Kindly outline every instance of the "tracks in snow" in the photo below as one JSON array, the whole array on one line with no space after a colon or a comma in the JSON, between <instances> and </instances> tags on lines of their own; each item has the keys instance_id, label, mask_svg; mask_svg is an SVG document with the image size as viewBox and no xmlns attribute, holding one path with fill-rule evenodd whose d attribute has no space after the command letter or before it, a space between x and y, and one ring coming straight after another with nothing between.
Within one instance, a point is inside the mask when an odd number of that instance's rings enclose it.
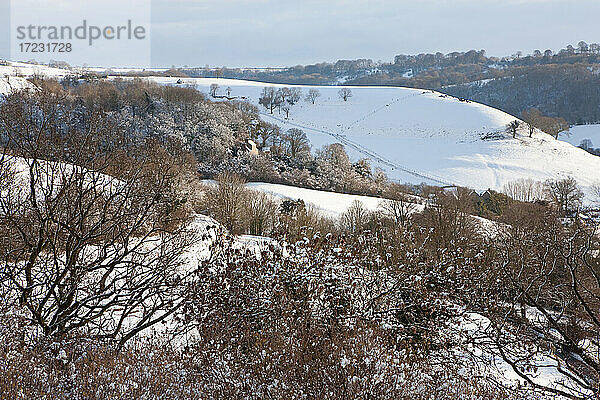
<instances>
[{"instance_id":1,"label":"tracks in snow","mask_svg":"<svg viewBox=\"0 0 600 400\"><path fill-rule=\"evenodd\" d=\"M392 161L386 158L374 151L348 138L344 135L321 129L311 127L296 123L261 112L260 115L277 121L283 124L324 134L334 137L342 143L350 147L383 165L402 171L416 177L432 182L446 186L461 186L444 178L418 171ZM387 106L383 106L357 121L358 122L370 115L373 114ZM397 99L397 101L411 97L416 95L412 95Z\"/></svg>"}]
</instances>

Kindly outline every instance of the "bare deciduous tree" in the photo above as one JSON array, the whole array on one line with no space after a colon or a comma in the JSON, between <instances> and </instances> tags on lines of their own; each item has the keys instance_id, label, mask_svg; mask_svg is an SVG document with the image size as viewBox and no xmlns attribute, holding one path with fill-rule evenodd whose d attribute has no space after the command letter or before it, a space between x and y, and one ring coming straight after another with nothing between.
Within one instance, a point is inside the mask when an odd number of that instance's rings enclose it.
<instances>
[{"instance_id":1,"label":"bare deciduous tree","mask_svg":"<svg viewBox=\"0 0 600 400\"><path fill-rule=\"evenodd\" d=\"M338 91L338 96L345 102L349 100L353 95L352 90L349 88L343 88Z\"/></svg>"},{"instance_id":2,"label":"bare deciduous tree","mask_svg":"<svg viewBox=\"0 0 600 400\"><path fill-rule=\"evenodd\" d=\"M291 128L282 136L284 148L284 152L294 159L305 155L310 152L310 145L305 133L301 130L296 128Z\"/></svg>"},{"instance_id":3,"label":"bare deciduous tree","mask_svg":"<svg viewBox=\"0 0 600 400\"><path fill-rule=\"evenodd\" d=\"M217 84L211 84L210 86L209 93L211 97L215 98L219 89L219 85Z\"/></svg>"},{"instance_id":4,"label":"bare deciduous tree","mask_svg":"<svg viewBox=\"0 0 600 400\"><path fill-rule=\"evenodd\" d=\"M512 134L513 138L516 138L517 131L521 124L520 121L516 120L514 120L508 124L506 128L508 132Z\"/></svg>"},{"instance_id":5,"label":"bare deciduous tree","mask_svg":"<svg viewBox=\"0 0 600 400\"><path fill-rule=\"evenodd\" d=\"M584 150L588 151L594 148L592 147L594 146L592 140L588 138L586 138L581 141L578 147L582 148Z\"/></svg>"},{"instance_id":6,"label":"bare deciduous tree","mask_svg":"<svg viewBox=\"0 0 600 400\"><path fill-rule=\"evenodd\" d=\"M582 399L593 398L599 391L600 374L599 351L600 320L598 314L600 298L598 227L594 225L567 227L547 221L533 227L530 221L521 233L512 228L510 234L496 245L503 256L491 281L493 296L501 295L505 302L491 301L488 310L484 312L489 319L489 326L485 331L487 337L478 344L497 355L523 380L533 388L572 399ZM542 374L548 367L554 371L554 383L536 379L536 375Z\"/></svg>"},{"instance_id":7,"label":"bare deciduous tree","mask_svg":"<svg viewBox=\"0 0 600 400\"><path fill-rule=\"evenodd\" d=\"M314 89L309 89L304 101L309 102L314 105L316 101L317 98L321 96L321 94L318 89L316 89L312 88Z\"/></svg>"},{"instance_id":8,"label":"bare deciduous tree","mask_svg":"<svg viewBox=\"0 0 600 400\"><path fill-rule=\"evenodd\" d=\"M291 109L291 105L290 107L289 103L287 103L282 105L282 109L284 112L286 117L284 118L288 119L289 118L289 114Z\"/></svg>"},{"instance_id":9,"label":"bare deciduous tree","mask_svg":"<svg viewBox=\"0 0 600 400\"><path fill-rule=\"evenodd\" d=\"M231 233L239 233L242 228L243 212L248 199L248 194L245 188L243 179L237 175L229 173L223 173L216 177L217 184L207 190L206 197L206 202L209 212L228 229Z\"/></svg>"},{"instance_id":10,"label":"bare deciduous tree","mask_svg":"<svg viewBox=\"0 0 600 400\"><path fill-rule=\"evenodd\" d=\"M182 269L182 254L195 238L185 228L188 216L181 165L190 162L179 159L155 141L131 144L128 154L110 149L111 141L124 139L118 127L104 114L92 108L82 111L67 95L42 89L37 92L16 94L8 97L0 107L0 125L5 153L0 162L2 182L0 186L0 264L0 281L27 311L30 321L40 327L44 334L61 337L80 330L94 336L115 339L122 345L141 331L162 321L177 310L185 301L185 287L190 272ZM83 118L87 125L72 123Z\"/></svg>"},{"instance_id":11,"label":"bare deciduous tree","mask_svg":"<svg viewBox=\"0 0 600 400\"><path fill-rule=\"evenodd\" d=\"M192 241L183 227L173 226L172 221L165 220L165 191L169 176L168 168L161 168L161 174L146 167L128 169L129 179L116 179L105 174L106 165L97 160L94 169L35 158L7 157L2 160L2 168L10 178L4 181L0 201L3 244L0 255L2 266L1 281L8 285L9 290L28 311L32 322L38 325L45 334L60 337L80 329L95 336L116 339L121 345L143 330L165 319L184 303L184 284L188 279L188 271L181 270L182 254Z\"/></svg>"},{"instance_id":12,"label":"bare deciduous tree","mask_svg":"<svg viewBox=\"0 0 600 400\"><path fill-rule=\"evenodd\" d=\"M252 125L251 137L257 141L261 149L265 149L269 146L273 144L274 139L281 135L280 128L276 125L261 121L253 126Z\"/></svg>"},{"instance_id":13,"label":"bare deciduous tree","mask_svg":"<svg viewBox=\"0 0 600 400\"><path fill-rule=\"evenodd\" d=\"M406 227L409 224L412 214L417 211L418 207L415 203L410 201L408 197L405 194L399 193L392 199L388 199L381 202L380 207L384 214L398 225L402 227Z\"/></svg>"},{"instance_id":14,"label":"bare deciduous tree","mask_svg":"<svg viewBox=\"0 0 600 400\"><path fill-rule=\"evenodd\" d=\"M526 111L521 114L524 122L525 122L529 132L529 137L532 137L537 125L539 125L542 116L539 110L535 109L531 109Z\"/></svg>"},{"instance_id":15,"label":"bare deciduous tree","mask_svg":"<svg viewBox=\"0 0 600 400\"><path fill-rule=\"evenodd\" d=\"M504 185L503 192L514 200L525 202L534 202L538 200L542 200L545 196L545 188L543 183L529 179L520 179L506 184Z\"/></svg>"},{"instance_id":16,"label":"bare deciduous tree","mask_svg":"<svg viewBox=\"0 0 600 400\"><path fill-rule=\"evenodd\" d=\"M282 102L286 102L287 103L291 106L295 105L301 98L302 94L302 90L299 88L293 88L285 87L281 89L280 88L281 99L282 97Z\"/></svg>"},{"instance_id":17,"label":"bare deciduous tree","mask_svg":"<svg viewBox=\"0 0 600 400\"><path fill-rule=\"evenodd\" d=\"M274 109L281 105L282 101L283 101L280 93L272 87L265 87L261 93L259 100L259 104L263 105L267 109L269 110L272 115Z\"/></svg>"},{"instance_id":18,"label":"bare deciduous tree","mask_svg":"<svg viewBox=\"0 0 600 400\"><path fill-rule=\"evenodd\" d=\"M358 200L354 200L349 208L342 214L340 222L341 222L342 228L353 234L357 234L361 232L365 227L367 223L369 216L369 211L365 207L362 202Z\"/></svg>"},{"instance_id":19,"label":"bare deciduous tree","mask_svg":"<svg viewBox=\"0 0 600 400\"><path fill-rule=\"evenodd\" d=\"M246 214L248 229L248 234L261 236L273 231L277 217L278 209L277 205L266 193L252 191L249 193L248 208Z\"/></svg>"},{"instance_id":20,"label":"bare deciduous tree","mask_svg":"<svg viewBox=\"0 0 600 400\"><path fill-rule=\"evenodd\" d=\"M577 182L574 178L570 177L562 180L550 180L545 183L547 196L550 201L555 205L562 215L566 215L579 210L583 197L583 193L579 188Z\"/></svg>"},{"instance_id":21,"label":"bare deciduous tree","mask_svg":"<svg viewBox=\"0 0 600 400\"><path fill-rule=\"evenodd\" d=\"M556 117L558 118L544 116L538 109L532 108L522 113L523 120L527 123L531 138L535 128L539 129L544 132L556 138L557 138L560 133L569 129L569 124L564 118Z\"/></svg>"}]
</instances>

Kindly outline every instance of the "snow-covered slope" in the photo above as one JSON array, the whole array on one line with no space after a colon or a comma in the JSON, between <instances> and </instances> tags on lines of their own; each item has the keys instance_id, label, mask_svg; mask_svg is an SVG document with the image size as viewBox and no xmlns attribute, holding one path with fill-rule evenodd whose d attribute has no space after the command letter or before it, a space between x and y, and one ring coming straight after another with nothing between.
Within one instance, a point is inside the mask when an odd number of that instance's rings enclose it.
<instances>
[{"instance_id":1,"label":"snow-covered slope","mask_svg":"<svg viewBox=\"0 0 600 400\"><path fill-rule=\"evenodd\" d=\"M0 61L0 95L7 94L15 90L30 89L35 89L34 85L26 79L36 76L40 76L46 78L61 79L73 73L69 70L49 67L48 66L6 61Z\"/></svg>"},{"instance_id":2,"label":"snow-covered slope","mask_svg":"<svg viewBox=\"0 0 600 400\"><path fill-rule=\"evenodd\" d=\"M592 147L596 148L600 148L600 124L595 124L591 125L580 125L571 127L569 131L560 134L560 139L566 142L570 143L575 146L579 146L584 139L589 139L592 143Z\"/></svg>"},{"instance_id":3,"label":"snow-covered slope","mask_svg":"<svg viewBox=\"0 0 600 400\"><path fill-rule=\"evenodd\" d=\"M384 199L375 197L354 195L308 189L285 185L257 182L247 183L246 186L251 189L268 194L277 200L282 200L286 199L295 200L302 199L306 205L311 207L321 215L335 220L341 217L343 213L347 211L355 201L359 201L366 210L373 211L382 211L382 203ZM483 234L490 237L494 237L505 229L505 225L477 216L471 216L473 221ZM411 204L409 213L411 214L424 212L426 200L416 196L409 196ZM214 184L214 181L207 181L204 183Z\"/></svg>"},{"instance_id":4,"label":"snow-covered slope","mask_svg":"<svg viewBox=\"0 0 600 400\"><path fill-rule=\"evenodd\" d=\"M593 126L573 128L569 142L556 140L539 131L529 138L525 129L521 130L515 139L505 132L505 125L516 118L501 111L476 103L463 101L432 91L393 87L351 87L353 95L347 103L338 98L338 87L315 87L322 93L314 105L303 101L293 106L288 118L276 111L272 115L260 106L262 118L286 129L297 127L305 131L315 149L330 143L342 142L353 159L364 157L371 159L373 166L383 169L392 179L404 182L467 186L479 190L491 189L500 190L508 182L523 178L531 178L537 180L556 179L572 176L586 189L600 181L600 159L570 144L579 145L579 130L591 130ZM210 84L219 84L219 94L224 94L227 87L231 88L231 96L243 98L257 105L261 90L264 86L282 87L291 85L276 85L257 82L227 79L187 78L182 80L182 85L191 85L208 94ZM3 87L2 76L18 73L26 76L36 74L59 78L70 73L68 70L11 62L9 66L0 66L0 91ZM153 81L164 84L177 84L179 78L151 77ZM312 87L300 86L305 95ZM591 138L596 147L600 146Z\"/></svg>"},{"instance_id":5,"label":"snow-covered slope","mask_svg":"<svg viewBox=\"0 0 600 400\"><path fill-rule=\"evenodd\" d=\"M342 214L351 206L354 201L360 201L365 208L371 211L377 210L382 202L382 199L374 197L353 195L322 191L277 184L263 183L258 183L248 183L246 187L262 192L266 193L278 199L287 199L296 200L300 199L325 216L333 218L337 218Z\"/></svg>"},{"instance_id":6,"label":"snow-covered slope","mask_svg":"<svg viewBox=\"0 0 600 400\"><path fill-rule=\"evenodd\" d=\"M360 202L364 208L370 211L375 211L380 209L381 204L384 199L376 197L356 195L324 191L309 189L286 185L258 182L251 182L246 184L247 188L270 195L274 199L279 201L288 199L291 200L303 200L305 204L311 207L321 215L330 218L337 219L356 201ZM414 212L422 212L425 206L421 204L425 201L413 196L415 200ZM214 185L216 181L210 180L204 180L203 183L210 185Z\"/></svg>"},{"instance_id":7,"label":"snow-covered slope","mask_svg":"<svg viewBox=\"0 0 600 400\"><path fill-rule=\"evenodd\" d=\"M58 79L74 73L69 70L61 68L50 67L46 65L42 65L10 61L3 61L0 66L0 76L19 76L27 78L33 76L42 76L48 78L54 78Z\"/></svg>"},{"instance_id":8,"label":"snow-covered slope","mask_svg":"<svg viewBox=\"0 0 600 400\"><path fill-rule=\"evenodd\" d=\"M0 77L4 77L8 76L15 77L15 76L22 77L43 76L43 77L59 79L72 74L72 72L66 69L50 67L48 66L17 62L7 61L0 64Z\"/></svg>"},{"instance_id":9,"label":"snow-covered slope","mask_svg":"<svg viewBox=\"0 0 600 400\"><path fill-rule=\"evenodd\" d=\"M406 182L462 185L481 190L489 188L500 190L508 182L523 178L531 178L537 180L556 179L573 175L585 188L599 181L600 159L562 141L558 141L539 131L529 138L526 129L520 130L515 140L505 132L506 125L517 118L501 111L476 103L463 101L431 91L393 87L352 87L353 96L345 103L338 96L339 87L315 87L322 93L315 105L302 101L292 107L289 119L275 111L272 116L261 106L262 118L286 128L299 127L306 132L314 148L336 142L344 143L352 158L367 157L373 160L373 165L386 171L391 178ZM230 79L190 78L181 80L183 85L192 85L207 93L211 84L218 84L223 95L227 87L231 87L231 96L243 97L257 105L262 88L266 86L280 87L286 86ZM163 84L176 84L178 78L155 77L150 79ZM312 87L301 86L305 95Z\"/></svg>"},{"instance_id":10,"label":"snow-covered slope","mask_svg":"<svg viewBox=\"0 0 600 400\"><path fill-rule=\"evenodd\" d=\"M26 80L25 78L12 76L6 77L0 77L0 95L7 94L11 93L13 91L25 89L34 89L35 85Z\"/></svg>"}]
</instances>

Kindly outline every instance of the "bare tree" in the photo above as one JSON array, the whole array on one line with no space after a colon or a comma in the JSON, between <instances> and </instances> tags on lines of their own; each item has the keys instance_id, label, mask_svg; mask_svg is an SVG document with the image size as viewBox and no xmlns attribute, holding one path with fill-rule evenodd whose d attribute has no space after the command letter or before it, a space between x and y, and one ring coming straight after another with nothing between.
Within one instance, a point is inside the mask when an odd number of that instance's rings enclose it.
<instances>
[{"instance_id":1,"label":"bare tree","mask_svg":"<svg viewBox=\"0 0 600 400\"><path fill-rule=\"evenodd\" d=\"M565 119L561 117L553 118L547 116L544 120L544 131L552 136L556 139L558 139L560 133L563 132L568 131L570 127L569 123Z\"/></svg>"},{"instance_id":2,"label":"bare tree","mask_svg":"<svg viewBox=\"0 0 600 400\"><path fill-rule=\"evenodd\" d=\"M252 138L257 140L260 146L260 148L265 149L270 145L273 144L274 140L281 135L280 128L276 125L261 121L259 121L256 125L252 126L251 134Z\"/></svg>"},{"instance_id":3,"label":"bare tree","mask_svg":"<svg viewBox=\"0 0 600 400\"><path fill-rule=\"evenodd\" d=\"M217 84L211 84L210 86L209 93L211 97L215 98L219 89L219 85Z\"/></svg>"},{"instance_id":4,"label":"bare tree","mask_svg":"<svg viewBox=\"0 0 600 400\"><path fill-rule=\"evenodd\" d=\"M312 88L314 89L309 89L304 101L312 103L314 105L317 98L321 96L321 94L319 91L319 90Z\"/></svg>"},{"instance_id":5,"label":"bare tree","mask_svg":"<svg viewBox=\"0 0 600 400\"><path fill-rule=\"evenodd\" d=\"M520 179L520 180L509 182L504 185L503 192L508 196L515 200L523 202L534 202L538 200L542 200L545 196L545 187L543 183L529 179Z\"/></svg>"},{"instance_id":6,"label":"bare tree","mask_svg":"<svg viewBox=\"0 0 600 400\"><path fill-rule=\"evenodd\" d=\"M248 198L248 193L245 188L243 179L237 175L229 173L223 173L216 177L217 184L206 192L206 202L209 212L232 233L239 233L243 231L243 226L244 212Z\"/></svg>"},{"instance_id":7,"label":"bare tree","mask_svg":"<svg viewBox=\"0 0 600 400\"><path fill-rule=\"evenodd\" d=\"M567 121L562 118L558 117L557 118L544 116L538 109L532 108L522 113L523 120L527 123L531 137L535 128L537 128L546 133L556 138L557 138L560 133L569 129L569 125Z\"/></svg>"},{"instance_id":8,"label":"bare tree","mask_svg":"<svg viewBox=\"0 0 600 400\"><path fill-rule=\"evenodd\" d=\"M536 126L540 124L540 121L542 116L538 109L530 109L522 113L522 118L526 124L529 131L529 137L532 137L535 130Z\"/></svg>"},{"instance_id":9,"label":"bare tree","mask_svg":"<svg viewBox=\"0 0 600 400\"><path fill-rule=\"evenodd\" d=\"M574 178L570 177L562 180L550 180L545 182L547 196L550 201L555 205L562 215L566 215L579 210L583 197L583 193L579 188L577 182Z\"/></svg>"},{"instance_id":10,"label":"bare tree","mask_svg":"<svg viewBox=\"0 0 600 400\"><path fill-rule=\"evenodd\" d=\"M187 214L176 211L186 202L179 194L179 163L155 142L129 148L131 154L144 154L145 162L141 163L130 156L98 153L94 144L97 139L107 139L113 128L108 121L88 114L89 124L84 135L73 131L61 138L51 136L76 114L62 98L42 91L31 95L17 95L6 100L0 108L0 130L4 133L5 149L12 154L0 159L0 236L0 281L27 311L29 319L47 335L58 337L81 331L97 337L115 339L121 346L138 333L166 319L185 303L185 288L191 273L181 268L184 263L182 255L195 238L185 229Z\"/></svg>"},{"instance_id":11,"label":"bare tree","mask_svg":"<svg viewBox=\"0 0 600 400\"><path fill-rule=\"evenodd\" d=\"M380 207L384 214L398 225L402 227L406 227L409 224L412 214L418 210L418 205L410 201L409 197L404 193L396 192L393 199L389 199L381 201Z\"/></svg>"},{"instance_id":12,"label":"bare tree","mask_svg":"<svg viewBox=\"0 0 600 400\"><path fill-rule=\"evenodd\" d=\"M520 126L520 121L516 120L514 120L508 124L506 128L508 132L512 134L513 138L516 138L516 136L518 129Z\"/></svg>"},{"instance_id":13,"label":"bare tree","mask_svg":"<svg viewBox=\"0 0 600 400\"><path fill-rule=\"evenodd\" d=\"M281 89L280 94L281 92L282 101L287 103L291 106L295 105L301 98L302 94L302 90L299 88L292 88L286 87Z\"/></svg>"},{"instance_id":14,"label":"bare tree","mask_svg":"<svg viewBox=\"0 0 600 400\"><path fill-rule=\"evenodd\" d=\"M273 231L277 217L278 211L278 206L267 194L260 192L250 191L247 209L245 216L247 220L249 234L262 236Z\"/></svg>"},{"instance_id":15,"label":"bare tree","mask_svg":"<svg viewBox=\"0 0 600 400\"><path fill-rule=\"evenodd\" d=\"M600 365L598 356L600 327L598 308L600 304L600 290L598 248L598 227L577 225L567 228L561 224L545 219L538 225L532 225L530 221L521 233L514 229L496 246L503 256L495 272L489 271L492 288L490 306L484 313L489 319L489 324L478 344L502 358L512 371L533 388L572 399L594 398L600 390ZM554 371L554 383L534 378L548 368ZM499 302L497 296L505 300Z\"/></svg>"},{"instance_id":16,"label":"bare tree","mask_svg":"<svg viewBox=\"0 0 600 400\"><path fill-rule=\"evenodd\" d=\"M364 206L362 202L358 200L354 200L349 208L342 214L340 222L341 222L342 228L353 234L356 234L362 231L365 227L369 217L369 212Z\"/></svg>"},{"instance_id":17,"label":"bare tree","mask_svg":"<svg viewBox=\"0 0 600 400\"><path fill-rule=\"evenodd\" d=\"M388 199L381 202L380 207L384 214L386 216L399 226L405 227L409 221L410 216L415 209L416 209L416 205L409 202L405 200L392 200Z\"/></svg>"},{"instance_id":18,"label":"bare tree","mask_svg":"<svg viewBox=\"0 0 600 400\"><path fill-rule=\"evenodd\" d=\"M350 88L343 88L338 91L338 96L345 102L349 100L353 95L353 94Z\"/></svg>"},{"instance_id":19,"label":"bare tree","mask_svg":"<svg viewBox=\"0 0 600 400\"><path fill-rule=\"evenodd\" d=\"M578 147L579 147L584 150L589 151L587 150L593 149L593 142L588 138L584 139L583 139Z\"/></svg>"},{"instance_id":20,"label":"bare tree","mask_svg":"<svg viewBox=\"0 0 600 400\"><path fill-rule=\"evenodd\" d=\"M352 164L348 155L344 147L341 143L333 143L325 146L318 151L318 158L323 160L332 165L336 170L344 171L350 171L352 167Z\"/></svg>"},{"instance_id":21,"label":"bare tree","mask_svg":"<svg viewBox=\"0 0 600 400\"><path fill-rule=\"evenodd\" d=\"M261 93L259 100L259 104L263 105L267 109L268 109L272 115L274 109L281 105L282 101L281 93L272 87L265 87Z\"/></svg>"},{"instance_id":22,"label":"bare tree","mask_svg":"<svg viewBox=\"0 0 600 400\"><path fill-rule=\"evenodd\" d=\"M291 109L291 107L289 103L286 103L281 106L283 107L281 107L285 114L287 120L289 118L289 114Z\"/></svg>"},{"instance_id":23,"label":"bare tree","mask_svg":"<svg viewBox=\"0 0 600 400\"><path fill-rule=\"evenodd\" d=\"M531 124L533 123L526 122L526 125L529 132L529 137L532 138L533 134L535 131L535 125Z\"/></svg>"}]
</instances>

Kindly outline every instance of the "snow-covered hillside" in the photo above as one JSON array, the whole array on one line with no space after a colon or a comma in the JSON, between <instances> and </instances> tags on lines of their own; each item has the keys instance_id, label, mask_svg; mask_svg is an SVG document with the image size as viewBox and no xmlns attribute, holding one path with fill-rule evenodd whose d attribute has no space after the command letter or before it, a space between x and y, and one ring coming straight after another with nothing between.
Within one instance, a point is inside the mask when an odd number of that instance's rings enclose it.
<instances>
[{"instance_id":1,"label":"snow-covered hillside","mask_svg":"<svg viewBox=\"0 0 600 400\"><path fill-rule=\"evenodd\" d=\"M584 139L589 139L592 143L592 147L596 148L600 147L600 124L594 124L592 125L579 125L571 127L568 132L561 133L560 139L566 142L570 143L575 146L579 146Z\"/></svg>"},{"instance_id":2,"label":"snow-covered hillside","mask_svg":"<svg viewBox=\"0 0 600 400\"><path fill-rule=\"evenodd\" d=\"M13 77L24 77L41 76L49 78L61 78L73 74L72 71L65 69L27 63L6 61L0 64L0 77L4 77L8 76Z\"/></svg>"},{"instance_id":3,"label":"snow-covered hillside","mask_svg":"<svg viewBox=\"0 0 600 400\"><path fill-rule=\"evenodd\" d=\"M538 130L530 139L524 127L515 138L505 132L505 126L516 118L501 111L477 103L464 101L432 91L394 87L352 87L353 96L346 103L338 97L339 87L315 87L322 93L314 105L303 101L293 106L288 119L276 110L272 115L263 107L259 107L262 119L279 125L285 130L294 127L304 129L315 150L329 143L342 142L353 159L364 157L371 159L373 166L383 169L391 179L403 182L466 186L479 190L492 189L501 190L506 183L523 178L531 178L536 180L557 179L573 176L587 192L589 187L600 182L600 158L572 146L580 143L579 130L591 130L593 126L572 128L572 137L557 141ZM231 88L231 96L257 104L260 94L264 86L282 87L287 86L230 79L152 77L151 80L163 84L191 85L208 94L211 84L219 85L219 94L224 95L227 88ZM66 70L12 62L9 66L0 66L0 77L18 72L24 76L36 74L59 78L70 72ZM313 87L300 86L305 95ZM600 142L591 138L596 147Z\"/></svg>"},{"instance_id":4,"label":"snow-covered hillside","mask_svg":"<svg viewBox=\"0 0 600 400\"><path fill-rule=\"evenodd\" d=\"M262 192L269 195L276 200L302 200L306 205L311 207L321 215L330 218L337 219L348 210L355 201L359 201L366 210L375 211L381 208L381 203L385 200L377 197L356 195L309 189L286 185L260 182L251 182L246 184L246 187L255 191ZM414 196L414 212L421 212L424 208L424 200ZM216 181L210 180L204 180L204 184L214 185Z\"/></svg>"},{"instance_id":5,"label":"snow-covered hillside","mask_svg":"<svg viewBox=\"0 0 600 400\"><path fill-rule=\"evenodd\" d=\"M297 127L305 131L314 148L337 142L344 143L352 158L369 157L375 167L380 167L393 179L406 182L465 186L480 190L491 189L500 190L508 182L523 178L531 178L537 180L555 179L574 176L585 189L600 180L596 173L600 168L600 158L591 155L563 141L558 141L539 131L529 138L525 129L519 132L516 139L505 132L505 126L516 118L501 111L476 103L463 101L432 91L393 87L352 87L353 96L345 103L338 96L339 87L316 87L321 93L315 105L302 101L292 107L289 119L276 111L271 115L261 106L260 110L263 118L286 129ZM181 84L194 86L207 94L211 84L219 84L219 94L224 94L227 87L231 88L231 95L257 104L262 88L266 86L283 87L264 83L226 79L190 78L181 80ZM163 84L176 84L178 78L155 77L150 79ZM312 87L302 86L304 94Z\"/></svg>"},{"instance_id":6,"label":"snow-covered hillside","mask_svg":"<svg viewBox=\"0 0 600 400\"><path fill-rule=\"evenodd\" d=\"M42 65L15 62L3 61L0 60L0 95L7 94L13 91L25 89L34 89L36 85L34 85L26 79L35 76L40 76L48 78L60 79L73 73L65 69L54 68Z\"/></svg>"},{"instance_id":7,"label":"snow-covered hillside","mask_svg":"<svg viewBox=\"0 0 600 400\"><path fill-rule=\"evenodd\" d=\"M13 91L25 89L33 89L36 87L24 78L20 77L10 76L12 77L0 77L0 95L9 93Z\"/></svg>"},{"instance_id":8,"label":"snow-covered hillside","mask_svg":"<svg viewBox=\"0 0 600 400\"><path fill-rule=\"evenodd\" d=\"M374 197L362 196L330 192L307 189L278 184L260 183L248 183L247 187L270 195L277 199L287 199L296 200L300 199L325 216L333 218L338 218L342 214L351 206L354 201L360 201L365 208L371 211L377 210L380 206L382 199Z\"/></svg>"}]
</instances>

